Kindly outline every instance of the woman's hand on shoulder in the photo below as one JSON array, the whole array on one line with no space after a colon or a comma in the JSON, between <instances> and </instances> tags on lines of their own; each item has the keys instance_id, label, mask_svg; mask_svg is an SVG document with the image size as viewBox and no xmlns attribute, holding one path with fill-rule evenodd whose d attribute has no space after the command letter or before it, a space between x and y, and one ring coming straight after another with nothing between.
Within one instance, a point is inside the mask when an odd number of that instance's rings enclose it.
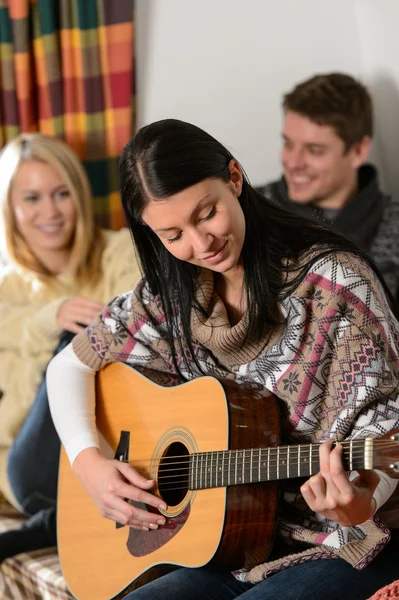
<instances>
[{"instance_id":1,"label":"woman's hand on shoulder","mask_svg":"<svg viewBox=\"0 0 399 600\"><path fill-rule=\"evenodd\" d=\"M145 504L158 509L166 510L167 506L161 499L147 491L153 487L155 481L149 480L142 476L134 469L129 464L115 460L106 459L97 448L87 448L78 455L73 464L73 468L94 502L101 514L105 517L116 522L138 529L151 530L165 524L165 518L157 512L149 512L142 508L130 504L127 500L131 500L141 504Z\"/></svg>"},{"instance_id":2,"label":"woman's hand on shoulder","mask_svg":"<svg viewBox=\"0 0 399 600\"><path fill-rule=\"evenodd\" d=\"M353 526L364 522L373 516L376 508L376 504L373 494L380 480L378 474L374 471L362 471L356 479L351 481L343 466L342 460L343 448L339 443L333 449L331 441L327 439L320 447L319 453L320 461L320 472L312 477L301 486L301 492L308 505L313 511L342 526Z\"/></svg>"},{"instance_id":3,"label":"woman's hand on shoulder","mask_svg":"<svg viewBox=\"0 0 399 600\"><path fill-rule=\"evenodd\" d=\"M76 296L68 299L62 303L58 311L57 318L57 324L62 330L66 330L76 334L83 330L86 326L90 324L94 318L104 307L103 303L84 297Z\"/></svg>"}]
</instances>

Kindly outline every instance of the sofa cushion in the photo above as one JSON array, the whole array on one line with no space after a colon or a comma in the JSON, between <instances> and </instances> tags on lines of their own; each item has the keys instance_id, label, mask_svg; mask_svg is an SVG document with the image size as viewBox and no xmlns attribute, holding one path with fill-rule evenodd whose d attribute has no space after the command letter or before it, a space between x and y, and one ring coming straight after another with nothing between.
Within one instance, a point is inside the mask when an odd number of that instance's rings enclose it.
<instances>
[{"instance_id":1,"label":"sofa cushion","mask_svg":"<svg viewBox=\"0 0 399 600\"><path fill-rule=\"evenodd\" d=\"M47 548L47 549L26 553L22 553L3 562L0 567L0 600L72 600L73 596L69 592L61 570L56 548ZM9 504L1 504L0 509L0 533L19 526L24 520Z\"/></svg>"}]
</instances>

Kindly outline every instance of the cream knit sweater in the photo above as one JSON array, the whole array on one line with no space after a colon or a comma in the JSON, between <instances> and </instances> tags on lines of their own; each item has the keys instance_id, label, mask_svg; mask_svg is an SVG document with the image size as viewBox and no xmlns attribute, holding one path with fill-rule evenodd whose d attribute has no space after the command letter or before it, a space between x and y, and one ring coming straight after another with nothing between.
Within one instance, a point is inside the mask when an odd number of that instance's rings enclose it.
<instances>
[{"instance_id":1,"label":"cream knit sweater","mask_svg":"<svg viewBox=\"0 0 399 600\"><path fill-rule=\"evenodd\" d=\"M78 286L76 282L63 276L58 277L55 286L44 285L35 275L27 274L12 266L3 268L0 274L0 389L3 393L0 403L0 489L12 503L18 507L7 481L6 468L8 450L24 421L33 402L47 365L57 345L61 331L56 321L59 308L68 297L83 296L96 300L105 304L115 296L132 288L139 276L139 271L129 231L125 228L118 231L105 231L105 247L102 258L103 275L95 286Z\"/></svg>"}]
</instances>

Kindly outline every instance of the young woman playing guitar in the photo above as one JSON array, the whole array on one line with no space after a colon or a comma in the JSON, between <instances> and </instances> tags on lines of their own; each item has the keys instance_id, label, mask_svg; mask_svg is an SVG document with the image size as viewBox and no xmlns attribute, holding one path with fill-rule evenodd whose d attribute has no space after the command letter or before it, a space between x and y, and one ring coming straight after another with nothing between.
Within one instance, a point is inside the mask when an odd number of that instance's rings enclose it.
<instances>
[{"instance_id":1,"label":"young woman playing guitar","mask_svg":"<svg viewBox=\"0 0 399 600\"><path fill-rule=\"evenodd\" d=\"M386 290L369 258L345 239L274 205L251 188L242 168L227 149L200 128L177 120L163 120L142 128L126 146L120 160L122 198L128 224L138 250L144 276L132 292L116 297L95 319L50 365L48 377L51 410L57 428L74 470L104 517L154 534L165 525L166 502L150 491L155 483L136 472L128 463L106 459L100 451L94 416L95 373L113 361L127 363L154 380L172 385L207 375L269 390L283 402L282 429L291 443L320 443L320 470L305 481L294 480L282 493L275 548L267 561L251 569L234 571L213 567L176 570L126 595L129 600L190 600L211 598L215 600L277 598L305 600L312 598L364 600L382 586L397 578L398 544L389 543L389 529L374 515L394 492L396 482L376 469L347 475L342 462L343 445L349 440L379 437L399 426L398 378L399 374L398 324L390 308ZM125 500L144 502L149 511ZM147 411L151 413L151 398L147 398Z\"/></svg>"}]
</instances>

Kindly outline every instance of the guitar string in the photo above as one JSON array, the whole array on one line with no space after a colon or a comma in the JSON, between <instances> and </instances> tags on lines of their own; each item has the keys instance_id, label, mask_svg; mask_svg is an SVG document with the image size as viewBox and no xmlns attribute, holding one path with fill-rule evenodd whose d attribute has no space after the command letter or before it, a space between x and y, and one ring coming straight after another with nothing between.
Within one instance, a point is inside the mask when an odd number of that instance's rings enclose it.
<instances>
[{"instance_id":1,"label":"guitar string","mask_svg":"<svg viewBox=\"0 0 399 600\"><path fill-rule=\"evenodd\" d=\"M211 485L214 479L216 482L217 477L221 477L222 479L227 478L230 472L232 478L236 479L235 466L229 468L229 470L225 470L221 473L219 472L215 472L211 474L204 471L200 474L196 474L200 479L200 481L208 479L210 485L206 485L192 488L189 485L192 478L189 474L188 479L178 478L174 481L168 482L169 486L175 483L183 484L181 487L169 487L164 485L160 488L162 493L177 490L186 489L187 491L190 489L207 489L217 487L227 487L226 484ZM256 480L256 475L254 481L247 481L241 482L236 480L234 483L230 483L230 485L237 485L242 483L246 484L253 483L258 483L288 479L307 476L312 474L311 471L308 473L297 475L298 474L292 475L289 467L283 475L278 477L273 473L268 477L259 481ZM314 467L318 469L319 465L319 461L312 461L312 463L307 463L306 467ZM237 470L237 474L242 474L242 466L240 465ZM244 469L244 476L248 475L251 469ZM267 467L263 467L263 473L267 472ZM252 470L258 471L257 467ZM295 465L293 465L293 469L295 472Z\"/></svg>"},{"instance_id":2,"label":"guitar string","mask_svg":"<svg viewBox=\"0 0 399 600\"><path fill-rule=\"evenodd\" d=\"M230 455L231 459L235 460L239 452L244 452L242 448L232 450L217 450L206 452L200 452L191 454L170 456L165 455L156 457L131 460L122 460L121 462L132 464L152 463L162 459L169 465L185 464L190 457L213 456L216 454L223 455ZM313 444L309 445L300 445L301 450L298 453L298 446L288 446L270 447L270 454L276 455L278 450L278 458L291 458L296 461L299 454L307 452L310 454L310 448L314 449L318 454L319 444ZM364 456L364 452L373 452L377 444L374 440L373 445L369 448L363 443L361 448L352 446L352 457ZM257 454L256 459L268 458L269 448L256 448L252 449ZM377 447L383 446L384 450L397 447L397 443L389 440L381 440ZM344 448L343 454L344 458L350 457L351 453L350 448ZM175 458L184 459L183 461L169 462L170 460ZM245 452L248 453L251 449L246 449ZM246 454L245 458L251 459ZM385 442L383 445L381 442Z\"/></svg>"},{"instance_id":3,"label":"guitar string","mask_svg":"<svg viewBox=\"0 0 399 600\"><path fill-rule=\"evenodd\" d=\"M267 456L259 457L253 457L252 462L250 457L244 458L240 456L236 457L231 457L230 462L235 465L236 461L240 466L245 465L257 464L260 460L271 468L277 467L278 464L283 468L288 463L291 465L304 465L309 464L309 460L310 456L305 458L296 456L290 456L288 460L284 459L289 457L269 458ZM193 463L188 456L187 460L171 463L160 463L153 461L159 466L159 470L165 473L174 471L186 468ZM352 456L343 454L343 461L355 463L368 457L372 462L375 458L371 452L365 457L364 453L358 454L353 453ZM209 467L214 467L223 465L223 460L214 456L209 458L208 461L202 459L202 466L204 469L207 462ZM138 460L120 462L128 462L134 467L144 467L143 461ZM313 460L319 461L319 456L317 455ZM392 458L391 462L399 462ZM179 468L176 468L176 465L183 465ZM201 461L200 457L197 463ZM154 465L148 464L149 467ZM198 468L198 464L195 466Z\"/></svg>"},{"instance_id":4,"label":"guitar string","mask_svg":"<svg viewBox=\"0 0 399 600\"><path fill-rule=\"evenodd\" d=\"M250 463L241 461L228 465L220 465L216 471L217 464L212 464L207 466L203 464L194 466L186 462L184 467L177 469L160 469L159 472L162 473L157 476L157 481L175 478L181 479L181 476L191 472L195 468L195 477L207 476L209 473L209 469L212 469L211 474L213 476L221 472L226 473L237 470L237 472L244 473L260 471L258 469L273 471L289 472L297 470L299 465L299 471L308 470L310 465L313 471L318 472L320 469L320 463L317 456L312 461L302 462L294 461L290 464L274 463L262 464L260 468L257 462ZM345 469L345 471L354 471L364 469L364 463L357 464L357 459L362 457L353 457L351 469ZM300 473L299 476L305 476L305 473ZM189 477L194 476L190 474Z\"/></svg>"},{"instance_id":5,"label":"guitar string","mask_svg":"<svg viewBox=\"0 0 399 600\"><path fill-rule=\"evenodd\" d=\"M309 474L299 476L295 476L289 475L281 477L270 477L269 479L265 478L264 480L258 481L246 481L242 482L238 481L234 482L230 482L229 485L224 484L210 485L199 486L194 488L190 488L190 478L185 481L176 480L176 483L183 484L183 485L175 487L162 486L160 490L161 494L167 492L179 490L194 491L204 489L213 489L219 487L229 487L233 485L247 484L254 483L259 483L276 482L280 480L291 479L295 479L293 478L308 476ZM173 482L169 482L169 485L173 484Z\"/></svg>"},{"instance_id":6,"label":"guitar string","mask_svg":"<svg viewBox=\"0 0 399 600\"><path fill-rule=\"evenodd\" d=\"M210 469L214 472L220 470L220 468L226 469L226 468L250 471L252 469L256 470L260 468L265 469L277 469L277 467L282 470L287 469L294 469L299 467L297 466L319 465L319 459L315 457L312 461L293 461L290 464L278 462L266 462L259 467L258 461L249 462L247 461L237 461L237 466L235 460L230 466L221 464L201 465L194 465L183 463L185 466L176 469L166 469L160 468L159 472L163 474L158 476L157 480L170 478L175 476L174 473L194 469L198 472L204 472ZM353 465L358 459L364 457L360 455L352 459ZM362 470L362 464L356 467ZM165 473L173 473L172 475L165 475ZM357 470L354 466L352 470Z\"/></svg>"},{"instance_id":7,"label":"guitar string","mask_svg":"<svg viewBox=\"0 0 399 600\"><path fill-rule=\"evenodd\" d=\"M266 459L266 464L273 468L279 465L284 468L288 462L292 463L288 466L294 466L300 464L309 464L309 460L306 460L306 456L302 458L298 455L284 455L275 460L270 459L268 456L257 456L237 455L232 457L233 463L237 462L240 466L240 468L244 465L252 466L262 460ZM191 466L190 461L191 456L201 457L201 454L190 455L192 456L187 455L187 460L172 463L166 462L160 465L160 470L162 473L180 471L185 469ZM215 450L209 458L211 464L207 466L212 468L223 465L224 459L214 455L221 454ZM351 457L350 453L344 453L343 458L347 460L351 458L354 463L357 459L364 458L364 452L354 452ZM181 465L186 465L180 468L167 469L162 465L168 466ZM280 459L284 459L287 458L288 460L284 462ZM316 461L316 457L311 459ZM319 458L317 454L317 462Z\"/></svg>"},{"instance_id":8,"label":"guitar string","mask_svg":"<svg viewBox=\"0 0 399 600\"><path fill-rule=\"evenodd\" d=\"M195 468L196 472L201 472L203 473L208 472L207 469L212 469L212 473L219 472L221 468L225 470L229 468L227 465L218 465L214 464L207 467L205 465L193 467L192 465L187 465L183 467L175 469L160 469L159 472L163 474L157 476L157 481L167 479L174 477L176 472L186 472ZM298 469L298 464L299 467L311 465L319 465L319 460L314 459L311 461L303 462L293 461L292 464L282 463L266 463L260 467L263 470L268 468L277 470L277 467L283 471L285 469L293 470ZM252 462L254 463L238 462L236 467L235 463L230 465L230 469L235 469L247 472L253 470L258 470L259 468L257 461ZM356 469L364 470L361 465L357 466L353 466L352 470L358 470ZM353 463L356 463L356 458L353 458ZM173 473L167 475L164 473Z\"/></svg>"}]
</instances>

